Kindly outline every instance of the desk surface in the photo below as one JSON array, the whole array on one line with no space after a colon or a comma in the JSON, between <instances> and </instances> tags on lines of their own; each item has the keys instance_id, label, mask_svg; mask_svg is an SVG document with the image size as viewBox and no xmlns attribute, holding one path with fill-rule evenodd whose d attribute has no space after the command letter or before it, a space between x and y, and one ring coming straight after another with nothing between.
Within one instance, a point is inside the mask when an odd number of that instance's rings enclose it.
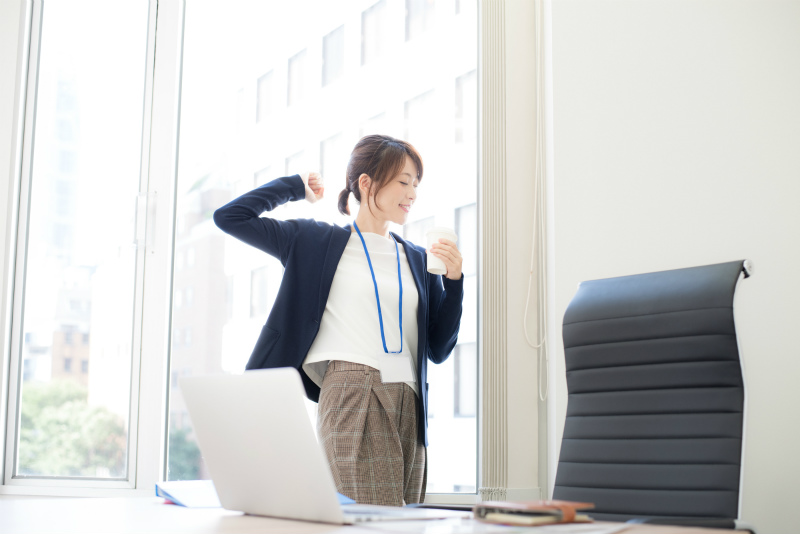
<instances>
[{"instance_id":1,"label":"desk surface","mask_svg":"<svg viewBox=\"0 0 800 534\"><path fill-rule=\"evenodd\" d=\"M17 498L0 496L0 529L3 533L26 534L42 533L55 534L180 533L184 534L203 533L268 534L273 532L284 534L314 534L319 533L364 534L424 532L430 534L461 534L502 532L509 534L520 532L546 532L541 528L498 527L467 520L406 521L373 523L362 526L342 526L250 516L217 508L211 509L186 508L164 504L162 498L68 498L46 497ZM719 530L648 525L632 525L623 531L627 534L709 534L725 532ZM597 523L598 528L605 524Z\"/></svg>"}]
</instances>

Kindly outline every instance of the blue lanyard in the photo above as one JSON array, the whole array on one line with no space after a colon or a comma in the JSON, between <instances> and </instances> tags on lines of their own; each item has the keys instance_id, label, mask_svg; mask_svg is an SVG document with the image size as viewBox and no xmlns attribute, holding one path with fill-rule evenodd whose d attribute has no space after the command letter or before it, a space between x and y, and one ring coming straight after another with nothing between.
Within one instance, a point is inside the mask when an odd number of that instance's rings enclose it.
<instances>
[{"instance_id":1,"label":"blue lanyard","mask_svg":"<svg viewBox=\"0 0 800 534\"><path fill-rule=\"evenodd\" d=\"M403 343L403 317L402 310L403 290L399 254L399 250L396 239L390 234L395 245L397 257L398 276L399 286L399 321L401 344L399 351L389 351L386 344L379 296L377 284L371 260L363 237L355 221L353 223L363 246L371 273L374 286L378 310L381 334L384 352L390 354L398 354L402 353Z\"/></svg>"}]
</instances>

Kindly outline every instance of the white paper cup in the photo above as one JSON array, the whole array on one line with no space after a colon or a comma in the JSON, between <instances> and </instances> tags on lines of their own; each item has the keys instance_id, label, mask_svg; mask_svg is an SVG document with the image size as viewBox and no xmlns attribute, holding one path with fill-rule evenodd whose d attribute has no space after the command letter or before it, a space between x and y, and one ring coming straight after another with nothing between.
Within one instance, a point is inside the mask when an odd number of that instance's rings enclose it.
<instances>
[{"instance_id":1,"label":"white paper cup","mask_svg":"<svg viewBox=\"0 0 800 534\"><path fill-rule=\"evenodd\" d=\"M452 229L445 227L434 227L426 231L426 240L428 249L441 238L447 239L457 243L457 236ZM429 251L427 254L427 269L429 273L437 275L445 275L447 271L445 263L439 258L434 255Z\"/></svg>"}]
</instances>

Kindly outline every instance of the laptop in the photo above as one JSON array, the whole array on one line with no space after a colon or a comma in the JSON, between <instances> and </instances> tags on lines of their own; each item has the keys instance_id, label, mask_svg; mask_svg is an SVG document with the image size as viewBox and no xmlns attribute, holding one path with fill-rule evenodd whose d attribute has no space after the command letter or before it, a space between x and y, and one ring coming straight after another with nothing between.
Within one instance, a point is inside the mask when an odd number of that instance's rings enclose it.
<instances>
[{"instance_id":1,"label":"laptop","mask_svg":"<svg viewBox=\"0 0 800 534\"><path fill-rule=\"evenodd\" d=\"M470 517L472 513L449 510L354 504L341 505L325 455L315 436L304 402L304 392L299 372L292 368L251 370L238 375L186 376L179 380L200 449L210 473L222 507L255 515L338 524L352 524L366 521L435 519Z\"/></svg>"}]
</instances>

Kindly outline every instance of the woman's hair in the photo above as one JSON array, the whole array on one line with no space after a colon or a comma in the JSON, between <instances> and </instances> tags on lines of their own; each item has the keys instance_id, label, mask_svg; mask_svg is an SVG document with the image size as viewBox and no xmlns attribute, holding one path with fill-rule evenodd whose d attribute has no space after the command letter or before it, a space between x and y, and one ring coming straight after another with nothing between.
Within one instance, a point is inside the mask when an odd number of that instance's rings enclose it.
<instances>
[{"instance_id":1,"label":"woman's hair","mask_svg":"<svg viewBox=\"0 0 800 534\"><path fill-rule=\"evenodd\" d=\"M369 135L360 139L352 151L346 172L346 187L339 193L338 208L342 214L349 215L348 200L350 192L354 195L359 205L362 200L359 185L359 177L363 174L368 175L371 179L368 196L374 196L404 169L406 157L410 157L418 172L417 179L421 181L423 173L423 166L421 158L416 149L408 142L385 135Z\"/></svg>"}]
</instances>

